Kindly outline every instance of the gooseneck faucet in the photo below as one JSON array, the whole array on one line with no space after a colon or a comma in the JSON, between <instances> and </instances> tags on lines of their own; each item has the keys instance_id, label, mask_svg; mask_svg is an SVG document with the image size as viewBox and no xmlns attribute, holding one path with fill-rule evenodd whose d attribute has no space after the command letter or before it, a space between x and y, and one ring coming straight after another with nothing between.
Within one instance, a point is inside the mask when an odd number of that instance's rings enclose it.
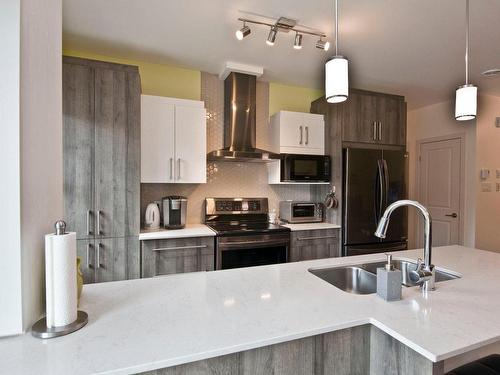
<instances>
[{"instance_id":1,"label":"gooseneck faucet","mask_svg":"<svg viewBox=\"0 0 500 375\"><path fill-rule=\"evenodd\" d=\"M417 267L409 276L411 281L421 285L422 290L427 291L435 289L435 271L434 266L431 261L432 253L432 219L427 209L417 201L409 200L399 200L388 206L385 211L378 224L375 235L380 238L385 238L388 227L390 217L393 211L399 207L408 206L412 206L418 209L424 220L424 263L419 257Z\"/></svg>"}]
</instances>

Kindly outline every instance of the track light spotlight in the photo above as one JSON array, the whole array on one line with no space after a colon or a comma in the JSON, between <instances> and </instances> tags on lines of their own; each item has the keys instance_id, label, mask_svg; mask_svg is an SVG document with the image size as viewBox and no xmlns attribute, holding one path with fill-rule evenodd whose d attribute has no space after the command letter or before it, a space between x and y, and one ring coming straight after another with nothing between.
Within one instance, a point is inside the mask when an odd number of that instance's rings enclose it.
<instances>
[{"instance_id":1,"label":"track light spotlight","mask_svg":"<svg viewBox=\"0 0 500 375\"><path fill-rule=\"evenodd\" d=\"M272 26L268 35L266 42L268 45L273 46L275 42L277 33L277 28L276 26Z\"/></svg>"},{"instance_id":2,"label":"track light spotlight","mask_svg":"<svg viewBox=\"0 0 500 375\"><path fill-rule=\"evenodd\" d=\"M237 30L235 34L237 39L240 40L249 35L251 32L250 28L244 23L243 22L243 26L241 29Z\"/></svg>"},{"instance_id":3,"label":"track light spotlight","mask_svg":"<svg viewBox=\"0 0 500 375\"><path fill-rule=\"evenodd\" d=\"M316 43L316 48L326 50L324 51L328 51L328 50L330 46L330 42L326 41L324 41L320 38Z\"/></svg>"},{"instance_id":4,"label":"track light spotlight","mask_svg":"<svg viewBox=\"0 0 500 375\"><path fill-rule=\"evenodd\" d=\"M294 43L293 48L298 50L302 49L302 34L296 33L295 39Z\"/></svg>"}]
</instances>

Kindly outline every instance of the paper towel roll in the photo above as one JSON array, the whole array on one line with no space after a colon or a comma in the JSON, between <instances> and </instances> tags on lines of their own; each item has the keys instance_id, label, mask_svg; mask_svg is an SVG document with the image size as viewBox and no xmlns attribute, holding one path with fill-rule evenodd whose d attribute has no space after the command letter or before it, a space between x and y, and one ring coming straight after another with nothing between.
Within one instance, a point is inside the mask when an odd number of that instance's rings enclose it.
<instances>
[{"instance_id":1,"label":"paper towel roll","mask_svg":"<svg viewBox=\"0 0 500 375\"><path fill-rule=\"evenodd\" d=\"M46 315L47 327L58 327L70 324L77 319L77 295L76 254L76 232L69 232L63 235L49 234L45 236L46 288Z\"/></svg>"}]
</instances>

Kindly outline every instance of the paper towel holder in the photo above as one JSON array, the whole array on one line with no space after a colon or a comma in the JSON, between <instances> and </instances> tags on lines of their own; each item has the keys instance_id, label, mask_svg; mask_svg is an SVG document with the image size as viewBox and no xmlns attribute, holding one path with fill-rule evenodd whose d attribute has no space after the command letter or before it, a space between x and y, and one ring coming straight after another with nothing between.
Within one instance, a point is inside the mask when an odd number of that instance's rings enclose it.
<instances>
[{"instance_id":1,"label":"paper towel holder","mask_svg":"<svg viewBox=\"0 0 500 375\"><path fill-rule=\"evenodd\" d=\"M77 313L77 319L73 322L67 325L55 327L48 327L46 317L42 318L35 323L32 327L31 331L33 336L39 338L44 339L48 339L66 335L76 331L83 327L87 324L88 320L88 315L86 312L78 310ZM55 224L55 235L66 235L66 223L62 220L58 220Z\"/></svg>"}]
</instances>

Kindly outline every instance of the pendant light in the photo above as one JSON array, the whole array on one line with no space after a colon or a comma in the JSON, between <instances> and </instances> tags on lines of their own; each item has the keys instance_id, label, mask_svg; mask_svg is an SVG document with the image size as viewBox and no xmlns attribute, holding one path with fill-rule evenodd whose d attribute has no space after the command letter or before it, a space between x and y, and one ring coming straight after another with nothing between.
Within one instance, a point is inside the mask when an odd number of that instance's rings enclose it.
<instances>
[{"instance_id":1,"label":"pendant light","mask_svg":"<svg viewBox=\"0 0 500 375\"><path fill-rule=\"evenodd\" d=\"M335 8L335 54L325 65L325 94L327 102L332 103L339 103L345 101L348 97L349 84L348 79L348 60L344 57L338 54L338 0L335 0L334 6Z\"/></svg>"},{"instance_id":2,"label":"pendant light","mask_svg":"<svg viewBox=\"0 0 500 375\"><path fill-rule=\"evenodd\" d=\"M465 85L458 87L456 91L455 114L455 119L459 121L464 121L476 119L477 107L477 87L474 85L469 83L469 15L469 0L466 0L466 37L465 60L465 66L466 70L465 79Z\"/></svg>"}]
</instances>

